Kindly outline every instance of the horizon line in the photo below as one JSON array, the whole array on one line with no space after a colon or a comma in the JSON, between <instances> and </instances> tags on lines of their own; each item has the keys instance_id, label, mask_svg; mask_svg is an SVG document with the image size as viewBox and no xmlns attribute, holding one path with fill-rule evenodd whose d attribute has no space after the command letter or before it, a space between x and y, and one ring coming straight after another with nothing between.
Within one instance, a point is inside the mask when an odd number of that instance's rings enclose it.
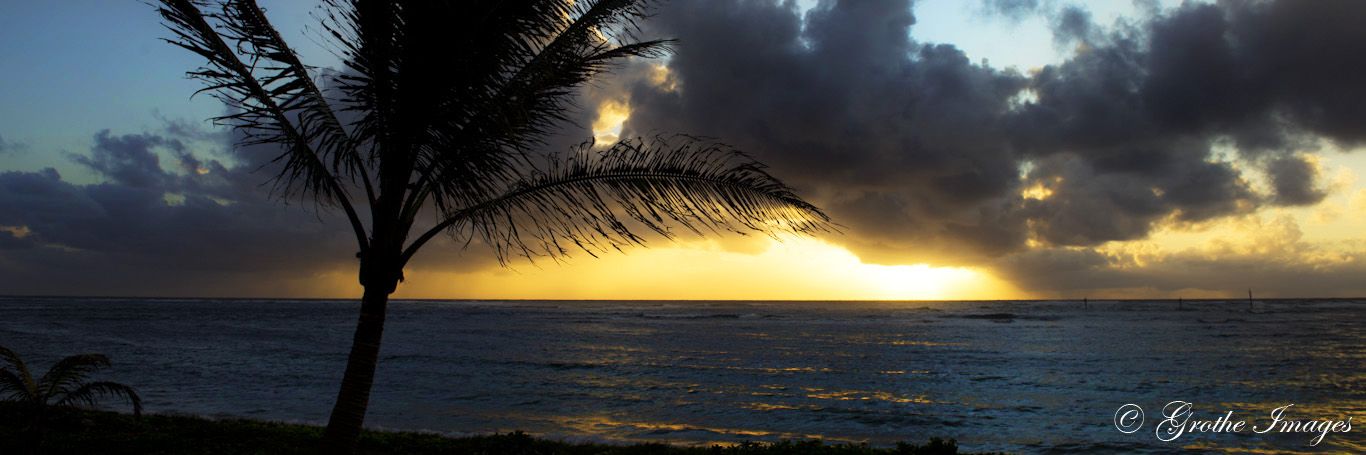
<instances>
[{"instance_id":1,"label":"horizon line","mask_svg":"<svg viewBox=\"0 0 1366 455\"><path fill-rule=\"evenodd\" d=\"M1327 300L1366 300L1366 297L1274 297L1249 299L1241 297L1216 298L1110 298L1090 299L1086 297L1079 299L547 299L525 298L394 298L390 297L389 301L426 301L430 302L457 301L487 302L491 301L514 302L757 302L770 303L791 302L795 303L846 302L1042 302L1089 302L1093 303L1147 301L1223 301L1234 300L1238 301ZM0 294L0 299L40 298L45 299L125 299L176 300L301 300L328 301L361 300L357 297L210 297L111 295L14 295Z\"/></svg>"}]
</instances>

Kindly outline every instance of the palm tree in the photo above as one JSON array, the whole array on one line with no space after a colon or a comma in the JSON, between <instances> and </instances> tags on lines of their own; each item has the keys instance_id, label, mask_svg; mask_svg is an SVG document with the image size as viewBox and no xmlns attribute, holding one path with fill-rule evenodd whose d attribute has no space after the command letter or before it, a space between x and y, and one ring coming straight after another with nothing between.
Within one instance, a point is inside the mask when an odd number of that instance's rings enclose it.
<instances>
[{"instance_id":1,"label":"palm tree","mask_svg":"<svg viewBox=\"0 0 1366 455\"><path fill-rule=\"evenodd\" d=\"M6 365L0 366L0 400L19 402L32 417L27 431L30 438L30 447L33 453L38 453L41 443L45 420L50 407L72 407L81 405L94 406L99 398L108 395L119 396L131 401L135 418L140 418L142 407L140 398L132 388L125 385L106 381L86 382L90 375L102 368L110 367L111 363L107 357L99 354L84 354L69 356L57 362L46 374L36 381L20 357L10 349L0 346L0 358Z\"/></svg>"},{"instance_id":2,"label":"palm tree","mask_svg":"<svg viewBox=\"0 0 1366 455\"><path fill-rule=\"evenodd\" d=\"M187 75L205 81L206 89L235 112L213 120L245 133L240 145L274 144L282 148L275 190L279 197L310 196L324 206L343 210L359 244L359 282L364 288L358 324L337 400L325 433L323 450L332 453L351 452L363 422L379 350L387 300L403 277L403 267L424 244L443 231L466 243L477 240L494 248L501 264L512 258L562 257L574 249L593 255L644 242L637 232L652 231L671 239L676 231L802 234L828 229L828 217L762 170L761 165L719 144L685 136L663 136L625 141L604 148L588 142L563 157L537 158L533 153L557 124L568 119L577 86L629 57L657 57L668 51L669 40L640 40L636 22L650 14L647 0L394 1L384 0L326 0L318 16L323 34L346 66L346 72L325 75L337 91L320 90L311 71L282 39L253 0L161 0L159 11L173 35L169 42L202 56L208 63ZM421 212L433 209L438 220L413 231Z\"/></svg>"}]
</instances>

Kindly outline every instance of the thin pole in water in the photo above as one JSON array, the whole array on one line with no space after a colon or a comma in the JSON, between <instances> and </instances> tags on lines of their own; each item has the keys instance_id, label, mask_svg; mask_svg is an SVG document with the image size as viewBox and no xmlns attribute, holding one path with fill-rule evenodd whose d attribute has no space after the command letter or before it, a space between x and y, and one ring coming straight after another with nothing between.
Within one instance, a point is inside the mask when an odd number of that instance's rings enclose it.
<instances>
[{"instance_id":1,"label":"thin pole in water","mask_svg":"<svg viewBox=\"0 0 1366 455\"><path fill-rule=\"evenodd\" d=\"M1179 310L1183 310L1183 300L1180 296L1178 299L1178 302Z\"/></svg>"},{"instance_id":2,"label":"thin pole in water","mask_svg":"<svg viewBox=\"0 0 1366 455\"><path fill-rule=\"evenodd\" d=\"M1248 297L1249 307L1250 311L1254 309L1253 301L1252 292L1249 287L1248 292Z\"/></svg>"}]
</instances>

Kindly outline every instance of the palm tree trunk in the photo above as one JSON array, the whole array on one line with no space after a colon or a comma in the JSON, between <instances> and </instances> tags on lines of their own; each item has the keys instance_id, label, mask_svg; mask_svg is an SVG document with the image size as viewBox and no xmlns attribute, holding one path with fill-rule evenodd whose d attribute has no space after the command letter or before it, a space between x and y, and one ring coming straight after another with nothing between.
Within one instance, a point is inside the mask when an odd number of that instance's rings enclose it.
<instances>
[{"instance_id":1,"label":"palm tree trunk","mask_svg":"<svg viewBox=\"0 0 1366 455\"><path fill-rule=\"evenodd\" d=\"M28 453L31 455L40 455L43 441L44 420L46 417L46 403L33 405L34 416L30 426L25 436L28 440Z\"/></svg>"},{"instance_id":2,"label":"palm tree trunk","mask_svg":"<svg viewBox=\"0 0 1366 455\"><path fill-rule=\"evenodd\" d=\"M359 319L338 397L329 421L320 450L321 454L349 454L354 452L356 442L364 421L381 343L387 301L395 286L373 285L365 286Z\"/></svg>"}]
</instances>

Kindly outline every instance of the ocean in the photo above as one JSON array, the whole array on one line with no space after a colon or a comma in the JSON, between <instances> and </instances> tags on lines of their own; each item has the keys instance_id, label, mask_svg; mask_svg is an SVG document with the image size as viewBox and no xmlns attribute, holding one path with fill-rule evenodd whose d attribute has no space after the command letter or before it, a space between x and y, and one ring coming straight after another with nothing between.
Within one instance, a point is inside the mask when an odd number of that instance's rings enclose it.
<instances>
[{"instance_id":1,"label":"ocean","mask_svg":"<svg viewBox=\"0 0 1366 455\"><path fill-rule=\"evenodd\" d=\"M704 444L810 438L884 446L900 441L923 443L933 436L957 439L962 450L1046 454L1081 453L1366 453L1366 300L1255 300L1133 301L838 302L600 301L392 301L366 424L373 428L429 431L452 435L522 431L561 440ZM335 398L359 307L355 300L289 300L0 297L0 344L20 353L33 369L43 371L61 356L90 352L109 355L115 366L99 375L137 388L148 411L324 424ZM109 409L128 409L111 399Z\"/></svg>"}]
</instances>

